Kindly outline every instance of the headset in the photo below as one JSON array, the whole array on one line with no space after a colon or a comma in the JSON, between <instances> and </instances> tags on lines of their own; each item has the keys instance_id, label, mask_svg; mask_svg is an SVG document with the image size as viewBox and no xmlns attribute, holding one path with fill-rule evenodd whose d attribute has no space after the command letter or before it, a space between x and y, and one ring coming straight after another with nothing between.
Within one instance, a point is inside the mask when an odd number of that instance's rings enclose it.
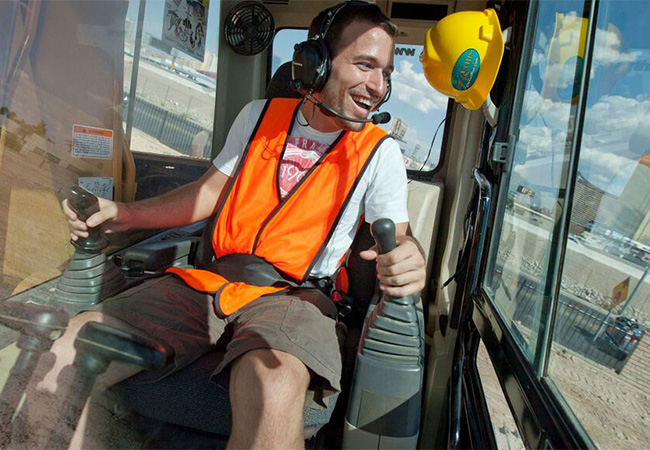
<instances>
[{"instance_id":1,"label":"headset","mask_svg":"<svg viewBox=\"0 0 650 450\"><path fill-rule=\"evenodd\" d=\"M329 78L331 67L331 56L325 38L337 14L347 6L361 6L378 8L375 4L360 0L350 0L330 8L321 24L320 32L311 38L295 45L292 61L292 87L305 96L320 92ZM391 89L390 77L387 84L387 90L384 96L377 106L378 108L390 99Z\"/></svg>"}]
</instances>

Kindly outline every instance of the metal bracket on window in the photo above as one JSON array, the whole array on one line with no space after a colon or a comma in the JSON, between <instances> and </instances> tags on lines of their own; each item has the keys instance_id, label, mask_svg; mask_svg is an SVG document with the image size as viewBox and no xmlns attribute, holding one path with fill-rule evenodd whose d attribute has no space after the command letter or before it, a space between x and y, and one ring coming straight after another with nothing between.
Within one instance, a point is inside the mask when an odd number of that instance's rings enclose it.
<instances>
[{"instance_id":1,"label":"metal bracket on window","mask_svg":"<svg viewBox=\"0 0 650 450\"><path fill-rule=\"evenodd\" d=\"M508 142L495 142L492 147L491 157L491 161L497 163L506 164L510 158L510 153L514 150L515 144L515 136L511 134L508 137ZM509 169L506 166L505 170Z\"/></svg>"}]
</instances>

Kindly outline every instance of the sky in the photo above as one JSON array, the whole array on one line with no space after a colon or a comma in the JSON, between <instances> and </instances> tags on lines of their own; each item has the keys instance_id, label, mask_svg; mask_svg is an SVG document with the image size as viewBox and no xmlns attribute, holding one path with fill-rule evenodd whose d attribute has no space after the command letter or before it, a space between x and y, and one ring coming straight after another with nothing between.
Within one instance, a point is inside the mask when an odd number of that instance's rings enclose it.
<instances>
[{"instance_id":1,"label":"sky","mask_svg":"<svg viewBox=\"0 0 650 450\"><path fill-rule=\"evenodd\" d=\"M620 196L642 155L650 153L650 43L644 30L650 18L650 2L643 0L631 1L601 1L592 67L588 87L587 107L580 151L579 172L591 183L613 195ZM576 7L581 2L542 2L535 51L527 83L517 152L524 164L514 169L530 187L558 187L563 167L566 163L565 148L568 127L573 108L570 99L572 95L581 21ZM561 38L553 38L558 10L564 14L564 19L558 19L558 26L565 25ZM543 207L552 207L555 196L551 195L541 202ZM566 46L561 49L560 41Z\"/></svg>"}]
</instances>

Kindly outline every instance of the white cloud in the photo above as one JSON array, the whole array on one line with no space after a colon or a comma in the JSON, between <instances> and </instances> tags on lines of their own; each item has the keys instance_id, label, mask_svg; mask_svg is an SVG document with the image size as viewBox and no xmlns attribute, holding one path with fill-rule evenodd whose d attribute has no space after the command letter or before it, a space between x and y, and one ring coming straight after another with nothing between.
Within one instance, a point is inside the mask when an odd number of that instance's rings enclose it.
<instances>
[{"instance_id":1,"label":"white cloud","mask_svg":"<svg viewBox=\"0 0 650 450\"><path fill-rule=\"evenodd\" d=\"M579 169L589 181L615 195L619 195L641 156L650 152L650 100L630 98L619 96L601 96L599 100L588 108L582 137ZM544 98L536 91L526 91L518 144L518 151L525 151L529 166L535 159L536 171L535 176L545 179L552 185L557 185L567 146L567 132L571 118L571 105L566 102L555 102ZM548 178L553 171L553 179Z\"/></svg>"},{"instance_id":2,"label":"white cloud","mask_svg":"<svg viewBox=\"0 0 650 450\"><path fill-rule=\"evenodd\" d=\"M610 23L609 30L598 29L596 34L594 50L594 65L608 65L633 62L639 58L643 53L639 51L625 52L620 49L622 43L619 30L618 32Z\"/></svg>"},{"instance_id":3,"label":"white cloud","mask_svg":"<svg viewBox=\"0 0 650 450\"><path fill-rule=\"evenodd\" d=\"M527 158L538 158L546 155L554 148L553 135L551 128L544 126L526 126L521 129L520 133L518 146L523 150L525 149Z\"/></svg>"},{"instance_id":4,"label":"white cloud","mask_svg":"<svg viewBox=\"0 0 650 450\"><path fill-rule=\"evenodd\" d=\"M427 81L423 73L418 73L413 70L413 63L403 60L392 75L393 87L393 91L392 95L414 107L424 113L428 113L435 110L446 111L448 98L434 90Z\"/></svg>"}]
</instances>

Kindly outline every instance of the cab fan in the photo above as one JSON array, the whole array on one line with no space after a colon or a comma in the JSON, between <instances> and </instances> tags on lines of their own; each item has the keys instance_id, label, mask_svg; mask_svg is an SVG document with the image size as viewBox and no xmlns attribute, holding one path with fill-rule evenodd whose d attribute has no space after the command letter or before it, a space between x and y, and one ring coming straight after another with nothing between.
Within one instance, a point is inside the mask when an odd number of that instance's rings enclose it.
<instances>
[{"instance_id":1,"label":"cab fan","mask_svg":"<svg viewBox=\"0 0 650 450\"><path fill-rule=\"evenodd\" d=\"M225 39L228 44L236 53L247 56L255 55L266 49L271 43L274 36L275 23L272 15L268 9L261 4L253 1L245 1L235 6L229 13L225 21L224 31Z\"/></svg>"}]
</instances>

